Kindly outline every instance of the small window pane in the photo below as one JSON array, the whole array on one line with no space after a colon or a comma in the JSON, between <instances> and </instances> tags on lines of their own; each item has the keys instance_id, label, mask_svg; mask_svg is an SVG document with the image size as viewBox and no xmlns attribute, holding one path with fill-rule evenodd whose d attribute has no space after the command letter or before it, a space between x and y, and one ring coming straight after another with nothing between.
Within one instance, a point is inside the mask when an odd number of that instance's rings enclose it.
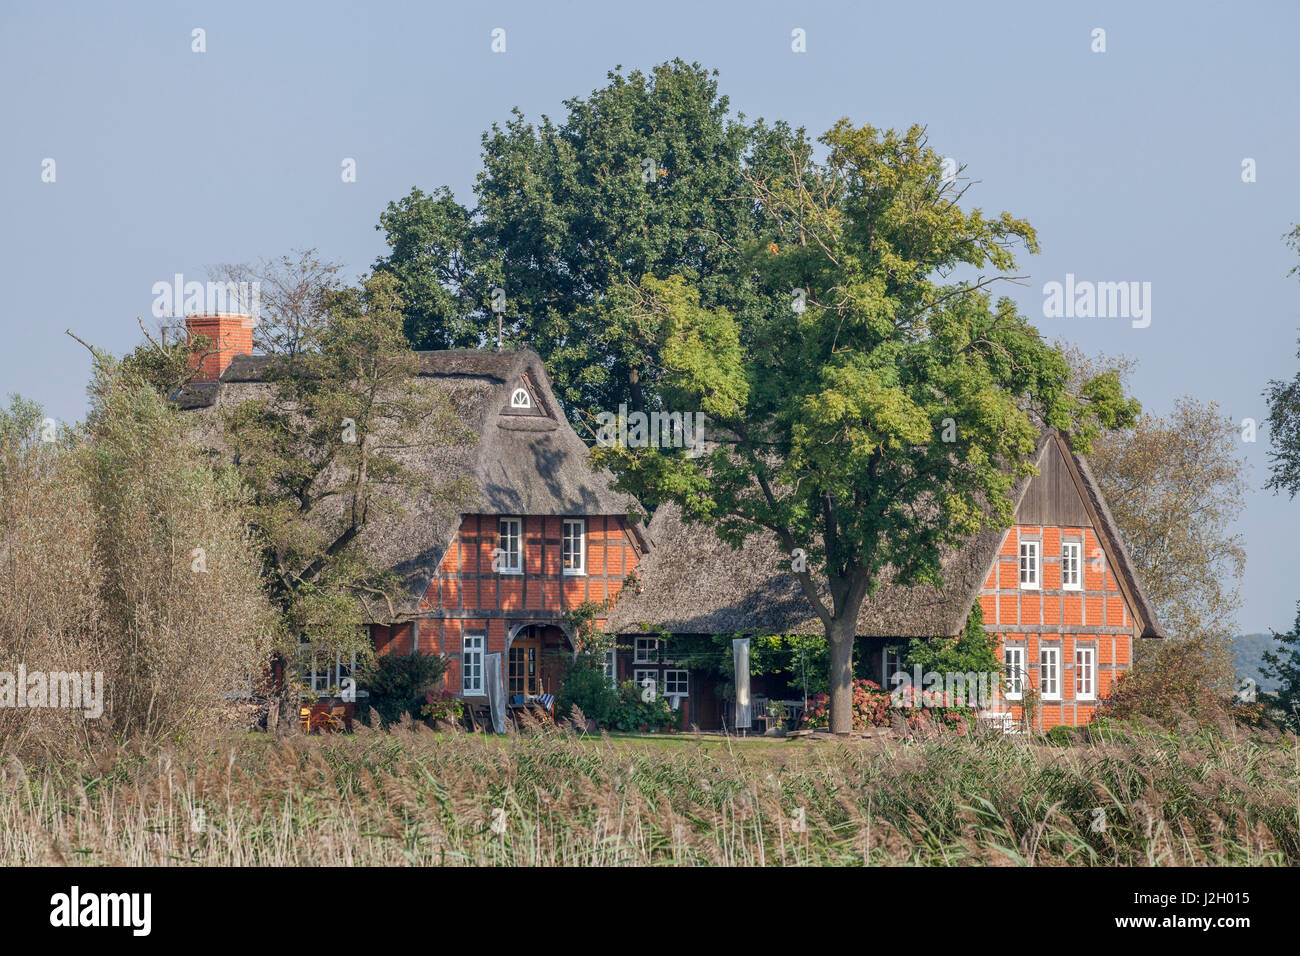
<instances>
[{"instance_id":1,"label":"small window pane","mask_svg":"<svg viewBox=\"0 0 1300 956\"><path fill-rule=\"evenodd\" d=\"M565 573L576 574L585 573L585 521L581 519L566 519L563 526L562 549L562 566Z\"/></svg>"}]
</instances>

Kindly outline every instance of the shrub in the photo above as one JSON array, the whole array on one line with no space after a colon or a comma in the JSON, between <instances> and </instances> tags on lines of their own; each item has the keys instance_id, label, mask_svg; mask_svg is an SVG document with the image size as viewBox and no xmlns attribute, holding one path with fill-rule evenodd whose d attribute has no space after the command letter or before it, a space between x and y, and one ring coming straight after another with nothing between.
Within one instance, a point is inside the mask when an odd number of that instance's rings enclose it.
<instances>
[{"instance_id":1,"label":"shrub","mask_svg":"<svg viewBox=\"0 0 1300 956\"><path fill-rule=\"evenodd\" d=\"M890 722L890 695L882 690L878 684L867 680L854 680L853 685L852 712L853 729L860 731L870 727L888 726ZM804 717L803 726L815 729L829 727L830 712L829 697L825 694L818 694L811 698Z\"/></svg>"},{"instance_id":2,"label":"shrub","mask_svg":"<svg viewBox=\"0 0 1300 956\"><path fill-rule=\"evenodd\" d=\"M262 589L257 558L241 512L244 492L230 470L213 467L186 433L176 411L149 387L122 371L109 357L96 352L87 426L44 440L43 414L36 405L16 399L0 413L0 551L6 570L0 578L0 672L12 672L20 662L29 670L100 673L101 715L70 707L0 708L0 746L36 753L84 745L96 735L179 739L216 720L231 690L249 686L266 665L274 619Z\"/></svg>"},{"instance_id":3,"label":"shrub","mask_svg":"<svg viewBox=\"0 0 1300 956\"><path fill-rule=\"evenodd\" d=\"M968 616L963 633L956 638L942 639L916 638L911 641L904 656L904 667L908 670L918 666L922 672L953 673L1001 673L1002 665L998 654L996 641L983 626L983 614L981 606L977 600Z\"/></svg>"},{"instance_id":4,"label":"shrub","mask_svg":"<svg viewBox=\"0 0 1300 956\"><path fill-rule=\"evenodd\" d=\"M569 717L575 704L585 716L595 720L600 727L608 727L619 699L619 694L611 685L604 671L603 659L588 653L579 653L568 667L562 689L556 701L556 716Z\"/></svg>"},{"instance_id":5,"label":"shrub","mask_svg":"<svg viewBox=\"0 0 1300 956\"><path fill-rule=\"evenodd\" d=\"M1075 728L1064 725L1058 725L1051 728L1046 734L1048 741L1055 746L1070 746L1077 741L1077 734Z\"/></svg>"},{"instance_id":6,"label":"shrub","mask_svg":"<svg viewBox=\"0 0 1300 956\"><path fill-rule=\"evenodd\" d=\"M446 662L441 656L418 654L407 655L388 655L378 658L373 673L366 682L370 705L379 715L384 726L395 723L408 713L414 717L422 714L426 701L425 694L439 682L446 669Z\"/></svg>"},{"instance_id":7,"label":"shrub","mask_svg":"<svg viewBox=\"0 0 1300 956\"><path fill-rule=\"evenodd\" d=\"M434 722L457 723L464 714L464 705L462 700L448 689L427 692L424 705L421 709L421 715L427 719Z\"/></svg>"},{"instance_id":8,"label":"shrub","mask_svg":"<svg viewBox=\"0 0 1300 956\"><path fill-rule=\"evenodd\" d=\"M852 713L854 731L861 731L871 727L884 727L890 725L895 715L902 716L911 730L940 729L950 730L961 736L975 725L975 711L968 707L951 705L946 702L937 706L923 704L924 689L905 686L892 693L884 691L871 680L855 680L853 690ZM822 693L810 699L803 723L804 728L818 729L829 726L829 698Z\"/></svg>"},{"instance_id":9,"label":"shrub","mask_svg":"<svg viewBox=\"0 0 1300 956\"><path fill-rule=\"evenodd\" d=\"M1231 703L1220 689L1222 681L1212 650L1203 639L1168 640L1148 658L1136 662L1119 680L1111 696L1101 704L1100 713L1107 717L1123 720L1138 718L1153 720L1164 728L1173 729L1181 715L1203 726L1215 724L1231 716Z\"/></svg>"},{"instance_id":10,"label":"shrub","mask_svg":"<svg viewBox=\"0 0 1300 956\"><path fill-rule=\"evenodd\" d=\"M635 682L627 681L621 685L609 722L614 729L625 732L670 729L677 723L677 716L663 697L657 696L648 701L643 699L642 690Z\"/></svg>"}]
</instances>

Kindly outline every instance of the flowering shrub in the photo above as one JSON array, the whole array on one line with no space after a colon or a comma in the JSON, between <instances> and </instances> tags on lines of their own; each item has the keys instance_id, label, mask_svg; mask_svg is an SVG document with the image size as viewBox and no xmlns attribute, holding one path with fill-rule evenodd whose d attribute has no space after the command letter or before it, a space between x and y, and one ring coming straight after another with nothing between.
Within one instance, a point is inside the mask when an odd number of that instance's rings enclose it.
<instances>
[{"instance_id":1,"label":"flowering shrub","mask_svg":"<svg viewBox=\"0 0 1300 956\"><path fill-rule=\"evenodd\" d=\"M862 730L868 727L888 726L890 721L890 697L878 684L867 680L854 680L853 685L852 710L853 730ZM830 718L830 706L828 694L817 694L811 698L803 719L803 726L814 729L828 727Z\"/></svg>"},{"instance_id":2,"label":"flowering shrub","mask_svg":"<svg viewBox=\"0 0 1300 956\"><path fill-rule=\"evenodd\" d=\"M898 707L892 695L873 682L866 680L855 680L853 688L852 717L854 731L860 731L870 727L888 727L895 711L905 718L909 728L914 731L938 728L950 730L959 736L964 735L974 724L974 712L970 707L956 705L955 698L944 692L938 692L940 703L936 706L923 706L922 690L909 686L898 689ZM822 693L811 698L802 725L813 730L828 727L830 718L829 697Z\"/></svg>"},{"instance_id":3,"label":"flowering shrub","mask_svg":"<svg viewBox=\"0 0 1300 956\"><path fill-rule=\"evenodd\" d=\"M452 691L445 690L431 691L426 694L426 702L421 711L422 716L436 722L441 721L453 723L459 720L464 714L463 702Z\"/></svg>"}]
</instances>

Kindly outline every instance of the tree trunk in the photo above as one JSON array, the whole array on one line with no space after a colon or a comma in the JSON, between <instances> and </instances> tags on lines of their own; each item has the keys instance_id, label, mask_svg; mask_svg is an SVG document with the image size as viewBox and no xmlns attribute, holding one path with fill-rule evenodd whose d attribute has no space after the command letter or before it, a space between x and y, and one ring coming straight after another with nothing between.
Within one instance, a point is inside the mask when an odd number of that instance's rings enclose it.
<instances>
[{"instance_id":1,"label":"tree trunk","mask_svg":"<svg viewBox=\"0 0 1300 956\"><path fill-rule=\"evenodd\" d=\"M268 714L268 730L273 736L280 737L290 736L298 733L300 719L299 710L301 702L297 690L296 674L291 673L289 659L282 654L279 659L279 669L280 677L269 704L274 714Z\"/></svg>"},{"instance_id":2,"label":"tree trunk","mask_svg":"<svg viewBox=\"0 0 1300 956\"><path fill-rule=\"evenodd\" d=\"M827 636L830 652L830 729L834 734L846 735L852 731L852 712L853 674L852 663L856 625L856 614L851 618L834 619L827 628Z\"/></svg>"}]
</instances>

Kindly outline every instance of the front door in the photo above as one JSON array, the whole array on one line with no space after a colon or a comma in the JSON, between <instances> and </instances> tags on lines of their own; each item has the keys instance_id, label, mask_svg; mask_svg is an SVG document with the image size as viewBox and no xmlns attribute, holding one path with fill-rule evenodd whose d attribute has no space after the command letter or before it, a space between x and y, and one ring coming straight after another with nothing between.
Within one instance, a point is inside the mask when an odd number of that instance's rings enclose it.
<instances>
[{"instance_id":1,"label":"front door","mask_svg":"<svg viewBox=\"0 0 1300 956\"><path fill-rule=\"evenodd\" d=\"M534 695L542 692L540 674L541 641L532 628L520 634L511 644L508 656L507 691L509 695L523 694Z\"/></svg>"}]
</instances>

